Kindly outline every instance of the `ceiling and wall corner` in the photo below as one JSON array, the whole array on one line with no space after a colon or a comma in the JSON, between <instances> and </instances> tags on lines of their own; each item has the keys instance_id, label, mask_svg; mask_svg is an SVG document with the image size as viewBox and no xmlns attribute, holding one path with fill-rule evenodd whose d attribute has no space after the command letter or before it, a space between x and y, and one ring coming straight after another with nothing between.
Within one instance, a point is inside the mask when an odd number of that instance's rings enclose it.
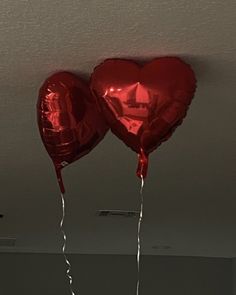
<instances>
[{"instance_id":1,"label":"ceiling and wall corner","mask_svg":"<svg viewBox=\"0 0 236 295\"><path fill-rule=\"evenodd\" d=\"M183 125L177 129L172 138L151 155L149 173L144 192L144 222L142 228L143 254L236 257L235 176L235 158L236 142L235 138L236 48L236 2L232 0L221 1L153 0L108 1L48 0L0 0L0 117L1 135L0 148L1 178L0 209L4 217L0 219L0 237L16 238L15 247L0 248L1 252L41 252L54 253L61 252L61 238L59 227L61 212L60 196L51 162L42 145L37 128L35 112L38 88L46 77L57 70L70 70L88 78L94 67L104 59L111 57L134 58L138 60L148 60L157 56L170 55L179 56L192 65L197 74L198 84L197 92ZM65 225L68 236L68 251L72 253L121 254L136 254L137 218L99 217L95 212L105 209L135 211L139 209L139 182L135 175L136 155L114 136L109 134L92 153L63 170L67 192L66 196L67 210Z\"/></svg>"}]
</instances>

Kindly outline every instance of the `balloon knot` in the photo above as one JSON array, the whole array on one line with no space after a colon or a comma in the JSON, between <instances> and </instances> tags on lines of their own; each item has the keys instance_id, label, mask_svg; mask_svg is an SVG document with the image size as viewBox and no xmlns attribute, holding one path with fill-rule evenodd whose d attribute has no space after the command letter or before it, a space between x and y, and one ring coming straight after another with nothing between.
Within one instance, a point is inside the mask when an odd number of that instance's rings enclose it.
<instances>
[{"instance_id":1,"label":"balloon knot","mask_svg":"<svg viewBox=\"0 0 236 295\"><path fill-rule=\"evenodd\" d=\"M144 151L141 147L140 152L138 155L138 165L136 175L140 178L144 178L142 179L146 178L147 174L148 166L148 156Z\"/></svg>"}]
</instances>

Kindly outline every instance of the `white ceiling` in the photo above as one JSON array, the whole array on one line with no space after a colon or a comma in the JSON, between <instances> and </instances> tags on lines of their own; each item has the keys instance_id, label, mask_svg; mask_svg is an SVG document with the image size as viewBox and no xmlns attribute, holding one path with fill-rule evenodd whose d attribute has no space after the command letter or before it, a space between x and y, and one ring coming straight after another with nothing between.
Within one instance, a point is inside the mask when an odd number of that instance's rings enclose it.
<instances>
[{"instance_id":1,"label":"white ceiling","mask_svg":"<svg viewBox=\"0 0 236 295\"><path fill-rule=\"evenodd\" d=\"M178 55L192 65L196 72L198 80L198 89L187 118L171 139L154 152L150 159L150 167L145 189L144 220L142 231L143 253L150 254L217 256L229 257L236 256L236 227L235 158L236 142L235 138L236 48L236 2L232 0L221 1L153 0L119 0L80 0L0 0L0 115L1 137L0 148L1 178L0 210L5 216L0 222L0 237L17 237L16 247L12 251L22 252L60 252L62 242L59 230L60 210L60 197L51 163L40 141L35 118L37 94L39 86L46 77L56 70L72 70L87 78L95 65L109 57L126 57L144 59L165 55ZM101 144L90 154L64 170L67 193L67 207L66 228L68 236L68 251L76 253L116 253L131 254L136 252L136 237L137 219L103 218L96 216L96 211L102 209L138 210L139 206L139 182L135 175L136 165L136 155L110 133ZM171 245L170 250L153 250L153 245ZM0 251L11 251L5 247Z\"/></svg>"}]
</instances>

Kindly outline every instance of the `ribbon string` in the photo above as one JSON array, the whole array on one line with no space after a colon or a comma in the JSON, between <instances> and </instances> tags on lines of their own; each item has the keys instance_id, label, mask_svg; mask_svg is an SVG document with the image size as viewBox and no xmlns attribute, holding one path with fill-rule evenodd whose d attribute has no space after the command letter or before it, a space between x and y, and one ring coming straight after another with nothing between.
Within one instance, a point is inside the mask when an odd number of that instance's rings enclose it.
<instances>
[{"instance_id":1,"label":"ribbon string","mask_svg":"<svg viewBox=\"0 0 236 295\"><path fill-rule=\"evenodd\" d=\"M140 209L138 225L137 236L137 280L136 291L136 295L139 295L140 279L140 263L141 245L140 236L140 232L143 216L143 205L144 201L143 197L144 179L143 175L141 175L141 179L140 194L141 200Z\"/></svg>"},{"instance_id":2,"label":"ribbon string","mask_svg":"<svg viewBox=\"0 0 236 295\"><path fill-rule=\"evenodd\" d=\"M140 209L139 216L137 234L137 278L136 291L136 295L139 295L140 283L140 264L141 244L140 235L141 227L143 216L143 205L144 201L143 194L144 182L144 178L142 174L141 176L140 196L141 198ZM66 248L67 241L67 237L65 232L64 229L65 209L65 202L64 193L61 193L62 211L62 217L60 223L60 228L63 238L63 243L62 250L66 265L67 265L66 274L67 277L69 281L69 284L71 295L77 295L74 293L73 286L73 278L71 274L70 275L71 269L71 264L65 252Z\"/></svg>"},{"instance_id":3,"label":"ribbon string","mask_svg":"<svg viewBox=\"0 0 236 295\"><path fill-rule=\"evenodd\" d=\"M71 295L75 295L72 285L73 285L73 279L71 273L70 275L71 268L71 264L65 253L67 240L67 237L63 228L64 228L65 210L65 202L64 193L61 193L62 209L62 217L60 223L60 227L63 238L63 243L62 250L66 265L67 265L66 274L67 277L69 281L69 284Z\"/></svg>"}]
</instances>

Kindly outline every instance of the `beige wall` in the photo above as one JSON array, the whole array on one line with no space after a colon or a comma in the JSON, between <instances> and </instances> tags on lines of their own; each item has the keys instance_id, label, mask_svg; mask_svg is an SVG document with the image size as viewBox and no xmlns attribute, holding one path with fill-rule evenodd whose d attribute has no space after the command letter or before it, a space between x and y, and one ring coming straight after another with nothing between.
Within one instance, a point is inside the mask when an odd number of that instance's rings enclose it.
<instances>
[{"instance_id":1,"label":"beige wall","mask_svg":"<svg viewBox=\"0 0 236 295\"><path fill-rule=\"evenodd\" d=\"M141 265L142 277L140 295L151 295L155 294L166 295L232 295L232 264L230 259L201 258L181 257L153 256L143 256ZM65 268L62 255L40 254L7 254L1 253L0 258L0 295L70 295L64 273ZM70 255L74 276L74 286L80 295L91 295L95 294L104 295L135 295L136 263L136 256L86 255Z\"/></svg>"}]
</instances>

